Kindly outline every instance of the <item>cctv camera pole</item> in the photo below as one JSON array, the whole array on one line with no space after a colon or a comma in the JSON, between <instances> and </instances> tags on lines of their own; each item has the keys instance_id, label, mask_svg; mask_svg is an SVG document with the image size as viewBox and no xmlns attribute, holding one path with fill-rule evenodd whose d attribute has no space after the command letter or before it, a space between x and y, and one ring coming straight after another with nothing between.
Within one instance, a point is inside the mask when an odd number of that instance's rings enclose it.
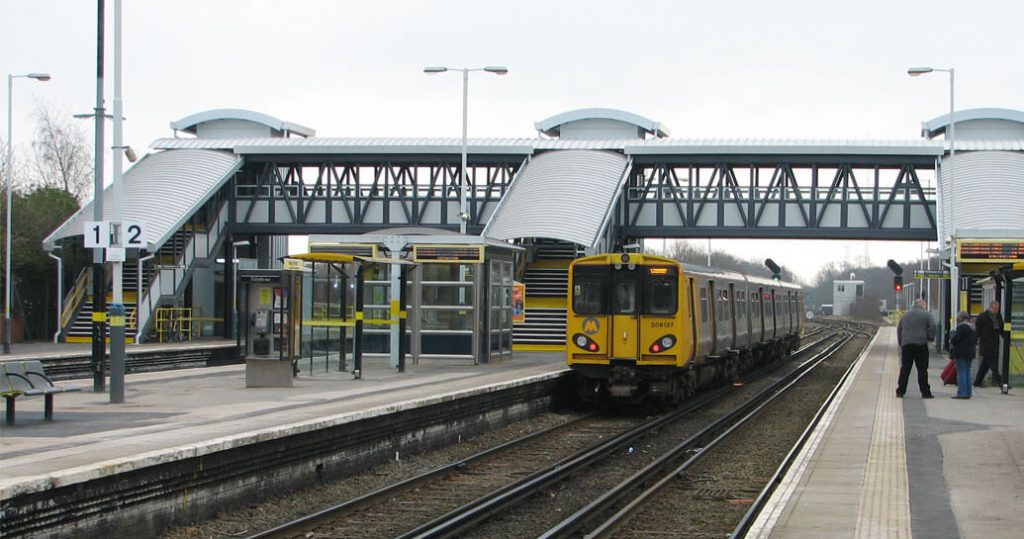
<instances>
[{"instance_id":1,"label":"cctv camera pole","mask_svg":"<svg viewBox=\"0 0 1024 539\"><path fill-rule=\"evenodd\" d=\"M92 284L93 305L92 318L92 347L91 366L93 373L94 392L101 392L105 389L106 315L106 287L104 265L104 248L94 248L93 253ZM104 121L105 117L104 100L104 0L97 0L98 8L97 43L97 70L96 103L94 111L95 128L93 220L97 222L103 221L104 136Z\"/></svg>"},{"instance_id":2,"label":"cctv camera pole","mask_svg":"<svg viewBox=\"0 0 1024 539\"><path fill-rule=\"evenodd\" d=\"M125 311L123 301L123 281L122 268L125 257L124 238L122 227L123 217L123 186L122 155L123 145L122 66L122 17L121 0L114 0L114 50L113 149L113 190L114 225L117 230L112 250L116 255L108 258L113 259L113 300L110 307L111 359L111 378L110 403L124 403L125 351Z\"/></svg>"}]
</instances>

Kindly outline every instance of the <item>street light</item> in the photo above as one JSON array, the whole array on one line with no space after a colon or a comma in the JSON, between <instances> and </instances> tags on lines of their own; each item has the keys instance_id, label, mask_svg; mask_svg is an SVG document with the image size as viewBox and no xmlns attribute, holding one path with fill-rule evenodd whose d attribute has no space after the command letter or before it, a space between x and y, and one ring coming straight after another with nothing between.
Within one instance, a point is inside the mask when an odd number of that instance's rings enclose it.
<instances>
[{"instance_id":1,"label":"street light","mask_svg":"<svg viewBox=\"0 0 1024 539\"><path fill-rule=\"evenodd\" d=\"M3 327L3 354L10 354L10 344L11 322L10 315L12 280L11 270L12 210L12 186L14 181L13 172L12 122L13 100L13 79L18 78L30 78L42 82L49 81L51 77L49 73L30 73L21 75L8 74L8 113L7 146L7 175L6 198L7 209L6 222L6 253L5 258L6 266L5 303Z\"/></svg>"},{"instance_id":2,"label":"street light","mask_svg":"<svg viewBox=\"0 0 1024 539\"><path fill-rule=\"evenodd\" d=\"M956 264L956 250L955 246L956 234L954 215L955 200L954 169L955 145L955 113L954 102L955 68L912 67L907 70L908 75L915 76L935 72L945 72L949 75L950 116L947 134L950 145L950 154L948 163L949 173L949 234L944 234L941 229L938 234L939 240L947 236L951 239L948 246L949 252L950 280L950 317L956 316L959 306L959 276Z\"/></svg>"},{"instance_id":3,"label":"street light","mask_svg":"<svg viewBox=\"0 0 1024 539\"><path fill-rule=\"evenodd\" d=\"M467 224L469 217L467 210L467 201L466 186L468 182L467 167L467 151L468 77L471 71L483 71L493 73L497 75L504 75L509 72L506 66L489 66L481 68L452 68L441 66L429 66L423 69L426 74L435 74L450 71L461 71L463 76L463 98L461 168L461 174L462 178L459 184L460 208L460 234L465 235L467 231Z\"/></svg>"},{"instance_id":4,"label":"street light","mask_svg":"<svg viewBox=\"0 0 1024 539\"><path fill-rule=\"evenodd\" d=\"M232 275L233 275L232 289L233 313L233 322L231 330L232 339L237 341L238 337L238 328L239 324L238 317L237 285L238 281L238 263L239 261L237 253L238 248L251 245L249 240L232 241L232 258L231 262L233 267Z\"/></svg>"}]
</instances>

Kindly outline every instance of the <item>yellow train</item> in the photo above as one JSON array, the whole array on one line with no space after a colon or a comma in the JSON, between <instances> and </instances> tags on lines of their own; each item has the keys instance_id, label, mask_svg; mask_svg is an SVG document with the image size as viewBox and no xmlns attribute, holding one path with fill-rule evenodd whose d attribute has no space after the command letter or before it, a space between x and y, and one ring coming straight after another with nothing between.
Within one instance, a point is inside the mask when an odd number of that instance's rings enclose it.
<instances>
[{"instance_id":1,"label":"yellow train","mask_svg":"<svg viewBox=\"0 0 1024 539\"><path fill-rule=\"evenodd\" d=\"M786 355L796 348L803 326L803 293L800 285L723 270L687 264L668 258L635 253L613 253L576 259L570 266L567 326L567 362L578 375L580 395L586 399L627 398L638 400L651 396L676 402L693 394L699 387L735 380L740 373L761 363Z\"/></svg>"}]
</instances>

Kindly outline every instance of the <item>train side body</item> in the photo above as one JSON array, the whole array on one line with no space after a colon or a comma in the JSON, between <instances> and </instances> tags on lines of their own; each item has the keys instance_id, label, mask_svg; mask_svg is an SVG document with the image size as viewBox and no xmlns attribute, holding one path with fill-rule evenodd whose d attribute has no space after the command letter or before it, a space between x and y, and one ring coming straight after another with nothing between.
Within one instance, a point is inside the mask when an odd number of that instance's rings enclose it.
<instances>
[{"instance_id":1,"label":"train side body","mask_svg":"<svg viewBox=\"0 0 1024 539\"><path fill-rule=\"evenodd\" d=\"M716 380L727 381L755 364L778 357L794 349L802 327L802 291L797 285L706 267L691 265L653 255L613 253L580 258L570 266L567 326L567 363L585 379L582 392L617 397L659 396L677 400Z\"/></svg>"}]
</instances>

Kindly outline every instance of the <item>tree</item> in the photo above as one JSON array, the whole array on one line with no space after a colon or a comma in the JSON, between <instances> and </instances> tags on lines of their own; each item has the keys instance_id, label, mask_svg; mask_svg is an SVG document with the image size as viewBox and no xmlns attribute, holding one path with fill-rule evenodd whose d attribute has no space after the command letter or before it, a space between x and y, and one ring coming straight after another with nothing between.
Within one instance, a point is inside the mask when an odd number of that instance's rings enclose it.
<instances>
[{"instance_id":1,"label":"tree","mask_svg":"<svg viewBox=\"0 0 1024 539\"><path fill-rule=\"evenodd\" d=\"M52 316L56 311L56 263L42 250L42 240L79 209L78 199L60 188L42 187L25 194L17 193L13 199L12 267L15 296L12 302L12 315L23 315L29 338L39 338L53 331ZM86 263L81 249L71 249L62 255L65 263L65 284L67 275L76 275L78 270ZM0 224L0 232L4 232L4 224Z\"/></svg>"},{"instance_id":2,"label":"tree","mask_svg":"<svg viewBox=\"0 0 1024 539\"><path fill-rule=\"evenodd\" d=\"M32 184L37 187L56 188L72 195L81 201L89 192L93 179L93 170L92 155L84 130L71 122L67 116L52 110L43 104L38 104L35 115L37 120L36 137L32 144L34 158L30 166Z\"/></svg>"}]
</instances>

